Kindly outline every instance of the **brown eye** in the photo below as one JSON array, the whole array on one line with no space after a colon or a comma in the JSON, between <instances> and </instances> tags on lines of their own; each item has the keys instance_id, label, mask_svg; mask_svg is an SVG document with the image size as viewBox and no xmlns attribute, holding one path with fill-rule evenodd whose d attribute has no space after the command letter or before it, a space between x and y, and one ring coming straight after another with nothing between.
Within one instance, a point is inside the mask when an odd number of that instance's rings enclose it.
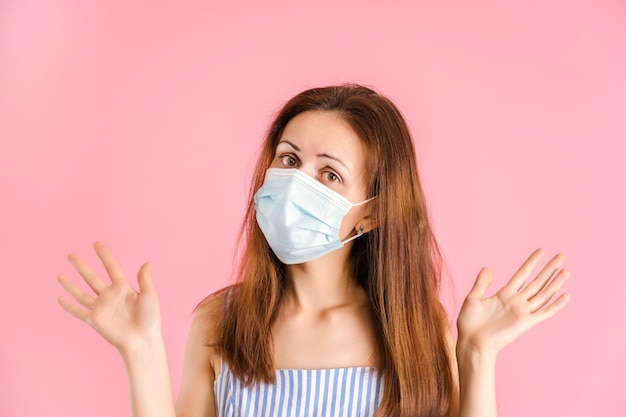
<instances>
[{"instance_id":1,"label":"brown eye","mask_svg":"<svg viewBox=\"0 0 626 417\"><path fill-rule=\"evenodd\" d=\"M281 161L284 166L290 167L294 167L297 165L297 161L293 156L289 155L285 155L281 156Z\"/></svg>"},{"instance_id":2,"label":"brown eye","mask_svg":"<svg viewBox=\"0 0 626 417\"><path fill-rule=\"evenodd\" d=\"M330 171L327 171L323 173L323 177L328 181L333 183L340 182L340 180L339 176L334 173Z\"/></svg>"}]
</instances>

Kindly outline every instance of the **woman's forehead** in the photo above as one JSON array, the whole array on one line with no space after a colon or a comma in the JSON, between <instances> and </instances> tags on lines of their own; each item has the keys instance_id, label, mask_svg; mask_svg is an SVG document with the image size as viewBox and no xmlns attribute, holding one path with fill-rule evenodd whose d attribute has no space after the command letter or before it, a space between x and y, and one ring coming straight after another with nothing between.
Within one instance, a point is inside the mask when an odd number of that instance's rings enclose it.
<instances>
[{"instance_id":1,"label":"woman's forehead","mask_svg":"<svg viewBox=\"0 0 626 417\"><path fill-rule=\"evenodd\" d=\"M288 122L279 140L278 149L291 148L298 152L311 153L321 155L329 155L341 159L357 161L363 159L365 155L365 147L360 138L347 122L337 113L323 111L307 111L296 116Z\"/></svg>"}]
</instances>

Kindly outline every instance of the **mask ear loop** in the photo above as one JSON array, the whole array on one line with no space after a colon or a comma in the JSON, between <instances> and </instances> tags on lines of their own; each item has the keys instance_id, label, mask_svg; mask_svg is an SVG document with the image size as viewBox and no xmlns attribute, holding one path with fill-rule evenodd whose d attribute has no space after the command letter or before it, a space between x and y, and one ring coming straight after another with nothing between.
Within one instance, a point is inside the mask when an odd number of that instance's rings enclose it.
<instances>
[{"instance_id":1,"label":"mask ear loop","mask_svg":"<svg viewBox=\"0 0 626 417\"><path fill-rule=\"evenodd\" d=\"M357 231L357 233L353 236L341 242L344 245L349 242L356 239L361 236L365 234L364 231L364 227L362 224ZM352 207L361 205L371 201L377 198L377 196L375 196L355 204L354 203Z\"/></svg>"},{"instance_id":2,"label":"mask ear loop","mask_svg":"<svg viewBox=\"0 0 626 417\"><path fill-rule=\"evenodd\" d=\"M360 202L352 204L353 207L359 206L371 201L377 198L377 196L375 196Z\"/></svg>"}]
</instances>

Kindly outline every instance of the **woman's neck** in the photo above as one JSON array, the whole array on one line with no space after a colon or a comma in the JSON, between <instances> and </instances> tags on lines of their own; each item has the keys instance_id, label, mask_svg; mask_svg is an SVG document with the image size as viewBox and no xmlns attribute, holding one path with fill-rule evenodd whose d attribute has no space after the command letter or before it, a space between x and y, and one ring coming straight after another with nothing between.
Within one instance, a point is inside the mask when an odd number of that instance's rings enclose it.
<instances>
[{"instance_id":1,"label":"woman's neck","mask_svg":"<svg viewBox=\"0 0 626 417\"><path fill-rule=\"evenodd\" d=\"M340 306L363 301L364 290L356 284L352 268L343 253L333 253L317 260L297 265L288 265L286 270L287 276L287 284L286 303L291 307L301 311L320 312Z\"/></svg>"}]
</instances>

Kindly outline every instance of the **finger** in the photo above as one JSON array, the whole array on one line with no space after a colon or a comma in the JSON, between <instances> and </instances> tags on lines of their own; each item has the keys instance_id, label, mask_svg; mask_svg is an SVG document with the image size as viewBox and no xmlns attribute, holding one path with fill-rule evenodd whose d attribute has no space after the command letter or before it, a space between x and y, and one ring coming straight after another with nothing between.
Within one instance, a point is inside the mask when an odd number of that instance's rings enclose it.
<instances>
[{"instance_id":1,"label":"finger","mask_svg":"<svg viewBox=\"0 0 626 417\"><path fill-rule=\"evenodd\" d=\"M530 282L523 290L528 299L529 299L537 294L542 291L542 290L551 279L553 277L558 273L559 269L563 264L565 260L565 256L561 254L557 254L544 267L537 277Z\"/></svg>"},{"instance_id":2,"label":"finger","mask_svg":"<svg viewBox=\"0 0 626 417\"><path fill-rule=\"evenodd\" d=\"M91 310L95 302L95 299L84 292L80 288L76 286L73 282L63 275L59 275L58 280L59 284L79 303L83 306Z\"/></svg>"},{"instance_id":3,"label":"finger","mask_svg":"<svg viewBox=\"0 0 626 417\"><path fill-rule=\"evenodd\" d=\"M151 269L150 263L146 262L141 267L138 273L138 279L139 289L141 293L151 292L154 291L154 288L150 273Z\"/></svg>"},{"instance_id":4,"label":"finger","mask_svg":"<svg viewBox=\"0 0 626 417\"><path fill-rule=\"evenodd\" d=\"M556 300L550 304L545 308L536 312L532 316L535 320L535 324L542 322L552 317L557 313L568 303L570 299L570 295L567 293L562 293Z\"/></svg>"},{"instance_id":5,"label":"finger","mask_svg":"<svg viewBox=\"0 0 626 417\"><path fill-rule=\"evenodd\" d=\"M493 272L489 268L483 267L479 273L472 288L468 294L466 298L473 298L482 299L493 280Z\"/></svg>"},{"instance_id":6,"label":"finger","mask_svg":"<svg viewBox=\"0 0 626 417\"><path fill-rule=\"evenodd\" d=\"M123 274L117 263L113 257L103 243L99 242L95 242L93 246L98 256L102 262L112 282L125 280Z\"/></svg>"},{"instance_id":7,"label":"finger","mask_svg":"<svg viewBox=\"0 0 626 417\"><path fill-rule=\"evenodd\" d=\"M512 286L518 292L523 286L528 277L536 266L539 261L543 256L546 250L540 248L534 251L527 259L513 276L509 282L508 285Z\"/></svg>"},{"instance_id":8,"label":"finger","mask_svg":"<svg viewBox=\"0 0 626 417\"><path fill-rule=\"evenodd\" d=\"M529 300L529 306L532 312L536 312L545 306L559 290L560 290L567 280L569 276L569 270L563 269L551 280L539 294L537 294Z\"/></svg>"},{"instance_id":9,"label":"finger","mask_svg":"<svg viewBox=\"0 0 626 417\"><path fill-rule=\"evenodd\" d=\"M68 260L94 292L98 294L106 288L106 285L88 265L79 257L75 254L69 254L67 257Z\"/></svg>"},{"instance_id":10,"label":"finger","mask_svg":"<svg viewBox=\"0 0 626 417\"><path fill-rule=\"evenodd\" d=\"M83 309L72 303L63 296L58 296L57 300L61 307L67 312L78 319L83 321L88 322L89 314L87 310Z\"/></svg>"}]
</instances>

